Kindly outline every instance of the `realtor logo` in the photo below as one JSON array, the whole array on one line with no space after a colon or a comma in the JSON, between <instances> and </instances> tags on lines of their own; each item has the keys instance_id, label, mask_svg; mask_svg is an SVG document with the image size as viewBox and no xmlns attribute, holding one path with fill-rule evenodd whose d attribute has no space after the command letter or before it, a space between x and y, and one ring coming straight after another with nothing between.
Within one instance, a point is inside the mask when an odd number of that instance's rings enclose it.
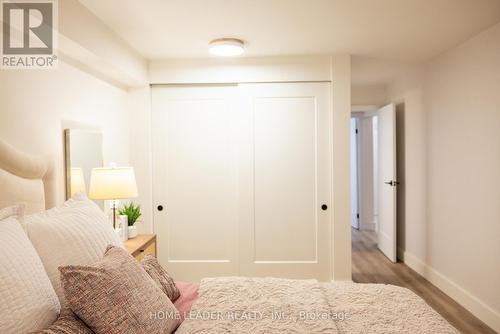
<instances>
[{"instance_id":1,"label":"realtor logo","mask_svg":"<svg viewBox=\"0 0 500 334\"><path fill-rule=\"evenodd\" d=\"M57 64L57 57L54 52L55 48L54 32L56 27L57 17L57 4L56 0L31 1L27 0L1 0L2 16L2 55L1 68L29 69L30 68L54 68Z\"/></svg>"}]
</instances>

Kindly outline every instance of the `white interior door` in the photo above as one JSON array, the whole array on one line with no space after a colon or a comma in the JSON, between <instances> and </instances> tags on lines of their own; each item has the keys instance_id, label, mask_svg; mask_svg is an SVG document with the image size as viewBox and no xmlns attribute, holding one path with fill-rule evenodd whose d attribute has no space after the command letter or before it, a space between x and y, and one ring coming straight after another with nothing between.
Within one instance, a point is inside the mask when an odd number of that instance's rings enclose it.
<instances>
[{"instance_id":1,"label":"white interior door","mask_svg":"<svg viewBox=\"0 0 500 334\"><path fill-rule=\"evenodd\" d=\"M396 262L397 258L396 209L397 176L396 173L396 132L395 107L392 103L378 110L378 175L377 179L378 185L378 247L391 261Z\"/></svg>"},{"instance_id":2,"label":"white interior door","mask_svg":"<svg viewBox=\"0 0 500 334\"><path fill-rule=\"evenodd\" d=\"M351 120L351 226L356 229L359 229L359 199L358 192L359 188L358 179L358 142L357 129L358 125L357 119L353 117Z\"/></svg>"},{"instance_id":3,"label":"white interior door","mask_svg":"<svg viewBox=\"0 0 500 334\"><path fill-rule=\"evenodd\" d=\"M316 278L327 281L331 279L330 260L330 228L331 200L330 195L331 157L330 130L332 122L329 105L330 83L277 83L273 84L240 84L242 106L246 115L246 129L243 133L240 185L245 191L241 192L240 203L240 274L246 276L269 276L293 278Z\"/></svg>"},{"instance_id":4,"label":"white interior door","mask_svg":"<svg viewBox=\"0 0 500 334\"><path fill-rule=\"evenodd\" d=\"M238 149L237 130L239 113L237 105L237 86L174 87L158 86L152 89L153 190L155 205L154 223L158 239L158 259L178 280L197 281L203 277L237 275L238 271L237 245L238 233Z\"/></svg>"}]
</instances>

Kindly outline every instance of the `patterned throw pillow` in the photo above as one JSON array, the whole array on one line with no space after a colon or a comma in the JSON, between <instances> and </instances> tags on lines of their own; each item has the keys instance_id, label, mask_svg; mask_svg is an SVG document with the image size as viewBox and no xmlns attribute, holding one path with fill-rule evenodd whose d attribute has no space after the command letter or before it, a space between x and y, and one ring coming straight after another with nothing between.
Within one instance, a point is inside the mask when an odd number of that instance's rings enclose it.
<instances>
[{"instance_id":1,"label":"patterned throw pillow","mask_svg":"<svg viewBox=\"0 0 500 334\"><path fill-rule=\"evenodd\" d=\"M67 302L75 314L80 318L97 334L133 334L140 333L157 334L172 333L180 323L179 315L173 304L136 260L123 249L115 246L107 246L103 259L92 265L80 266L69 265L60 267L62 285Z\"/></svg>"},{"instance_id":2,"label":"patterned throw pillow","mask_svg":"<svg viewBox=\"0 0 500 334\"><path fill-rule=\"evenodd\" d=\"M43 330L30 333L33 334L94 334L94 332L68 308L62 310L60 315L56 322L49 327Z\"/></svg>"},{"instance_id":3,"label":"patterned throw pillow","mask_svg":"<svg viewBox=\"0 0 500 334\"><path fill-rule=\"evenodd\" d=\"M153 255L148 255L141 260L141 264L146 271L161 289L169 298L173 303L180 297L180 292L175 283L173 279L165 269L160 265L158 261Z\"/></svg>"}]
</instances>

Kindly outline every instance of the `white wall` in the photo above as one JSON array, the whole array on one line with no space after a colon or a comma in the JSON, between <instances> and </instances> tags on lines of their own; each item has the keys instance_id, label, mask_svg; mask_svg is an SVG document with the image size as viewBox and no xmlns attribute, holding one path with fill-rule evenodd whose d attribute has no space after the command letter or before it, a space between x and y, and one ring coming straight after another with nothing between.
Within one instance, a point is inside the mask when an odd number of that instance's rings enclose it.
<instances>
[{"instance_id":1,"label":"white wall","mask_svg":"<svg viewBox=\"0 0 500 334\"><path fill-rule=\"evenodd\" d=\"M404 108L400 103L399 112L404 109L404 146L401 150L405 158L404 190L406 210L402 248L405 262L423 275L494 329L500 331L500 126L500 23L463 44L438 57L423 67L420 73L413 74L390 86L389 95L391 100L404 103Z\"/></svg>"},{"instance_id":2,"label":"white wall","mask_svg":"<svg viewBox=\"0 0 500 334\"><path fill-rule=\"evenodd\" d=\"M103 135L103 147L105 163L112 161L122 164L128 164L129 158L129 148L127 91L104 82L71 66L61 62L58 69L50 70L0 70L0 137L19 149L31 154L49 155L55 159L56 165L56 175L58 191L57 198L58 204L64 200L63 122L69 121L83 123L88 126L101 128Z\"/></svg>"}]
</instances>

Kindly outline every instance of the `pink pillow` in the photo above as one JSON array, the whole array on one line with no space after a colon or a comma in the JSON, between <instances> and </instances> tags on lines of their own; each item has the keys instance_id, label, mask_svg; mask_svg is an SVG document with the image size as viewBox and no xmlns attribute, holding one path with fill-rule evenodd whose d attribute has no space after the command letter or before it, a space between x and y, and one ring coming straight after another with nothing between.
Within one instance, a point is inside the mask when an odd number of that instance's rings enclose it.
<instances>
[{"instance_id":1,"label":"pink pillow","mask_svg":"<svg viewBox=\"0 0 500 334\"><path fill-rule=\"evenodd\" d=\"M155 282L158 286L169 298L173 302L179 298L180 293L173 279L163 267L159 263L155 257L151 255L147 255L142 259L141 264L144 269Z\"/></svg>"},{"instance_id":2,"label":"pink pillow","mask_svg":"<svg viewBox=\"0 0 500 334\"><path fill-rule=\"evenodd\" d=\"M184 321L185 317L190 314L189 313L198 296L199 283L176 282L175 284L180 292L180 296L174 303L174 305L180 313L181 321Z\"/></svg>"}]
</instances>

